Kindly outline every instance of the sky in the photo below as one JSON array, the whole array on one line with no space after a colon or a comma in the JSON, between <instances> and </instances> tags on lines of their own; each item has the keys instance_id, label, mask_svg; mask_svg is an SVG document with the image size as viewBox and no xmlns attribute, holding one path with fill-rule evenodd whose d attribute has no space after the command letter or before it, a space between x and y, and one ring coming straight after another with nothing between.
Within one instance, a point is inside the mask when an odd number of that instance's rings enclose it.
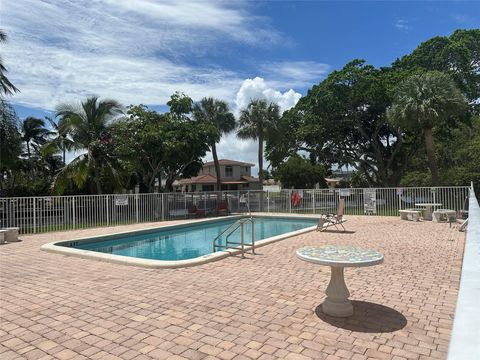
<instances>
[{"instance_id":1,"label":"sky","mask_svg":"<svg viewBox=\"0 0 480 360\"><path fill-rule=\"evenodd\" d=\"M349 61L360 58L375 66L388 66L397 58L409 53L421 43L435 36L447 36L457 29L480 28L480 2L434 2L394 1L372 2L281 1L99 0L8 0L0 2L0 26L10 39L0 50L10 80L21 91L10 99L21 119L27 116L52 116L58 103L77 102L91 95L118 100L124 105L144 103L159 111L166 111L165 103L175 91L183 92L197 101L206 96L212 96L227 101L235 114L253 98L264 98L278 103L283 111L290 108L314 85L319 83L333 70L342 68ZM232 134L222 138L218 147L219 157L257 163L257 144L252 141L240 141Z\"/></svg>"}]
</instances>

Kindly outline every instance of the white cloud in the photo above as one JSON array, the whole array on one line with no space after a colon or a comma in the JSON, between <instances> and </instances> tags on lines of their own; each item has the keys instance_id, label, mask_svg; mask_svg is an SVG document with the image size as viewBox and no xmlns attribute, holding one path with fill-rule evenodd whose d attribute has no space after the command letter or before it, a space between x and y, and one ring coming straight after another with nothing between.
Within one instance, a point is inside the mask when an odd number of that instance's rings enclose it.
<instances>
[{"instance_id":1,"label":"white cloud","mask_svg":"<svg viewBox=\"0 0 480 360\"><path fill-rule=\"evenodd\" d=\"M283 61L281 62L272 62L264 64L260 67L261 71L267 78L274 79L283 79L282 81L286 82L289 86L300 87L304 87L304 86L319 82L328 73L330 66L326 64L312 61Z\"/></svg>"},{"instance_id":2,"label":"white cloud","mask_svg":"<svg viewBox=\"0 0 480 360\"><path fill-rule=\"evenodd\" d=\"M2 54L9 70L9 78L22 91L13 98L12 102L28 106L51 109L60 102L69 101L93 94L117 99L126 104L134 103L163 104L175 90L183 91L195 99L210 95L231 100L242 78L233 71L215 66L193 65L187 61L193 58L203 60L221 44L236 43L251 46L273 45L281 36L269 27L267 19L251 14L246 2L168 1L141 0L135 2L124 0L101 0L90 2L20 0L6 3L0 9L2 27L11 39L2 49Z\"/></svg>"},{"instance_id":3,"label":"white cloud","mask_svg":"<svg viewBox=\"0 0 480 360\"><path fill-rule=\"evenodd\" d=\"M237 113L243 108L247 106L252 99L264 99L268 101L277 103L283 111L287 110L295 105L301 97L301 94L291 89L282 93L282 92L273 88L268 86L267 82L262 77L256 77L253 79L247 79L243 81L237 93L235 102Z\"/></svg>"},{"instance_id":4,"label":"white cloud","mask_svg":"<svg viewBox=\"0 0 480 360\"><path fill-rule=\"evenodd\" d=\"M286 41L284 37L269 25L269 19L255 15L250 2L149 0L98 0L89 2L60 0L19 0L5 2L0 8L3 29L7 32L10 41L2 46L2 57L9 71L9 78L21 91L12 98L12 103L51 111L61 102L79 101L89 94L116 99L125 105L142 103L152 105L163 105L174 91L183 91L197 101L205 96L212 96L228 101L236 111L247 105L251 98L261 98L277 102L283 111L295 105L302 95L291 88L305 88L318 81L328 70L328 65L307 61L274 61L254 64L255 71L249 79L225 65L209 62L211 54L220 54L226 46L245 46L270 47ZM238 140L233 134L223 138L218 147L220 157L236 159L256 163L257 149L255 142Z\"/></svg>"},{"instance_id":5,"label":"white cloud","mask_svg":"<svg viewBox=\"0 0 480 360\"><path fill-rule=\"evenodd\" d=\"M394 25L397 29L405 31L410 29L409 21L404 19L397 19L397 20Z\"/></svg>"}]
</instances>

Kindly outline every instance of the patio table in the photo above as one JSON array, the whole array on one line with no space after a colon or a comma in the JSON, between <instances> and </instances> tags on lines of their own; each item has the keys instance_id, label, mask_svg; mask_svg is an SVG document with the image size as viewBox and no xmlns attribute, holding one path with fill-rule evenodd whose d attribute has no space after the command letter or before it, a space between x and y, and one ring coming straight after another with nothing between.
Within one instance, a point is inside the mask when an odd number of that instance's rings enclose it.
<instances>
[{"instance_id":1,"label":"patio table","mask_svg":"<svg viewBox=\"0 0 480 360\"><path fill-rule=\"evenodd\" d=\"M416 203L415 206L424 207L425 209L423 217L424 220L432 220L432 215L433 211L432 208L440 206L442 206L442 203Z\"/></svg>"},{"instance_id":2,"label":"patio table","mask_svg":"<svg viewBox=\"0 0 480 360\"><path fill-rule=\"evenodd\" d=\"M375 250L348 246L330 245L324 246L309 246L298 249L296 253L297 257L305 261L317 264L331 267L331 275L329 284L325 292L327 297L322 305L322 309L325 314L338 317L347 317L353 315L353 306L348 298L350 294L344 280L344 267L363 267L375 265L382 263L384 259L384 255Z\"/></svg>"}]
</instances>

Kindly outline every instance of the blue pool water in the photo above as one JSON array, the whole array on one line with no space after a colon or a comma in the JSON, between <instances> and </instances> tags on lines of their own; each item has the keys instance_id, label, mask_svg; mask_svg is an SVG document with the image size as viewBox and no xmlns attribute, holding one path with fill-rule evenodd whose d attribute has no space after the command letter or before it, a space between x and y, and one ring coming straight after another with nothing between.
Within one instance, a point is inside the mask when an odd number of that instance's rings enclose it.
<instances>
[{"instance_id":1,"label":"blue pool water","mask_svg":"<svg viewBox=\"0 0 480 360\"><path fill-rule=\"evenodd\" d=\"M81 243L73 243L75 248L132 257L161 260L182 260L189 259L212 253L213 249L212 241L219 234L238 219L227 219L217 221L191 225L184 227L139 234L132 233L110 240L101 240L97 242ZM254 217L254 237L255 241L306 228L316 224L318 220L301 218L296 219L288 218L268 218ZM250 243L251 237L251 223L245 222L245 243ZM240 242L240 228L229 237L229 241ZM219 240L218 244L225 244L225 237L228 231Z\"/></svg>"}]
</instances>

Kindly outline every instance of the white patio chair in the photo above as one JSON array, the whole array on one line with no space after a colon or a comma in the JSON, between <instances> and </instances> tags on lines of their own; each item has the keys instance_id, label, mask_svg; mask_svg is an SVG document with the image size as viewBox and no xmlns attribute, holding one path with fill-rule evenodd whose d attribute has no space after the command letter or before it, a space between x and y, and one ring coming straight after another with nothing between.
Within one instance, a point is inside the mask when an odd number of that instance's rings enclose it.
<instances>
[{"instance_id":1,"label":"white patio chair","mask_svg":"<svg viewBox=\"0 0 480 360\"><path fill-rule=\"evenodd\" d=\"M327 229L328 227L333 226L338 230L340 230L338 226L339 224L345 233L346 230L343 224L347 220L343 218L345 207L345 200L340 198L338 206L337 214L321 214L317 227L317 231L322 231Z\"/></svg>"}]
</instances>

